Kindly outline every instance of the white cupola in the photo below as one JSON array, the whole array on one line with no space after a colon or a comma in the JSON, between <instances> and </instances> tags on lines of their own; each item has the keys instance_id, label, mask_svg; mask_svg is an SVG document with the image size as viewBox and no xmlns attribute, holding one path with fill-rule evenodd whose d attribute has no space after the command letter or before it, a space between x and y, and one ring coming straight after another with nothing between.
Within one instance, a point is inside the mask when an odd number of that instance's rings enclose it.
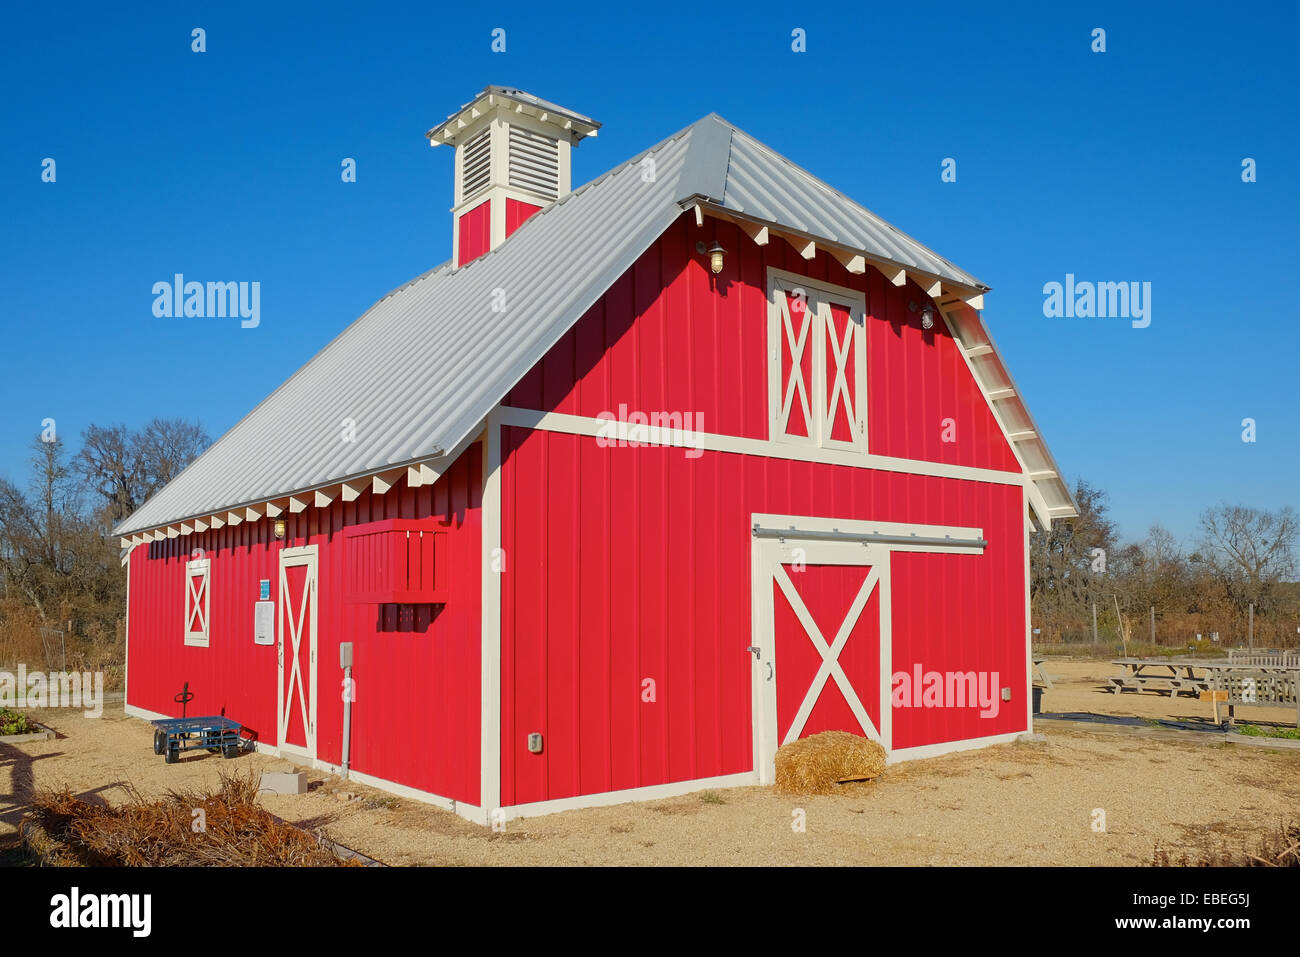
<instances>
[{"instance_id":1,"label":"white cupola","mask_svg":"<svg viewBox=\"0 0 1300 957\"><path fill-rule=\"evenodd\" d=\"M596 135L600 125L589 118L516 89L489 85L476 98L426 134L432 147L445 143L455 147L453 219L453 261L458 267L496 247L532 214L570 192L570 149L586 137Z\"/></svg>"}]
</instances>

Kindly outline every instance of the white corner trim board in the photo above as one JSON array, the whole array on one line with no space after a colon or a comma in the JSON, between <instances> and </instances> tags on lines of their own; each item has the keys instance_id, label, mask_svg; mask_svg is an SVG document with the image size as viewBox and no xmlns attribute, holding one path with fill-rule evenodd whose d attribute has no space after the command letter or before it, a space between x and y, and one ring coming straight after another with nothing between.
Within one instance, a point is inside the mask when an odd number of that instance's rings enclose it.
<instances>
[{"instance_id":1,"label":"white corner trim board","mask_svg":"<svg viewBox=\"0 0 1300 957\"><path fill-rule=\"evenodd\" d=\"M501 664L501 585L503 553L501 549L502 509L501 466L501 430L495 411L487 417L483 439L483 487L481 497L481 643L480 666L481 676L480 755L480 800L487 809L500 804L501 781L500 776Z\"/></svg>"}]
</instances>

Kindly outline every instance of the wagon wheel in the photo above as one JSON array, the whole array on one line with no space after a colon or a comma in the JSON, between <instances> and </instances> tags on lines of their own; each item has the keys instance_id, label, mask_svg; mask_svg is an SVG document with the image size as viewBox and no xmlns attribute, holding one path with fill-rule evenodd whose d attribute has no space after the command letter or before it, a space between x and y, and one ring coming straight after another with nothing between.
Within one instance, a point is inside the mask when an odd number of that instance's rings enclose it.
<instances>
[{"instance_id":1,"label":"wagon wheel","mask_svg":"<svg viewBox=\"0 0 1300 957\"><path fill-rule=\"evenodd\" d=\"M177 763L179 759L179 742L169 742L165 757L165 764Z\"/></svg>"},{"instance_id":2,"label":"wagon wheel","mask_svg":"<svg viewBox=\"0 0 1300 957\"><path fill-rule=\"evenodd\" d=\"M156 729L154 735L153 746L155 755L161 755L165 752L167 744L167 736L165 732L160 729Z\"/></svg>"},{"instance_id":3,"label":"wagon wheel","mask_svg":"<svg viewBox=\"0 0 1300 957\"><path fill-rule=\"evenodd\" d=\"M238 737L228 741L224 744L222 749L223 757L227 759L231 759L237 757L241 749Z\"/></svg>"}]
</instances>

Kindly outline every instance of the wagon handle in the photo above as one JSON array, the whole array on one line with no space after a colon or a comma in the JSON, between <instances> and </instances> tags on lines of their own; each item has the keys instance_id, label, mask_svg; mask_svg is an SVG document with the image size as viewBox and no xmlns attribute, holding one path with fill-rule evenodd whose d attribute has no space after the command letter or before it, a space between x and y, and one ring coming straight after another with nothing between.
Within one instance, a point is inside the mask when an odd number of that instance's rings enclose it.
<instances>
[{"instance_id":1,"label":"wagon handle","mask_svg":"<svg viewBox=\"0 0 1300 957\"><path fill-rule=\"evenodd\" d=\"M182 703L182 718L186 717L187 706L194 696L188 689L188 681L185 681L182 692L176 694L173 699L175 703Z\"/></svg>"}]
</instances>

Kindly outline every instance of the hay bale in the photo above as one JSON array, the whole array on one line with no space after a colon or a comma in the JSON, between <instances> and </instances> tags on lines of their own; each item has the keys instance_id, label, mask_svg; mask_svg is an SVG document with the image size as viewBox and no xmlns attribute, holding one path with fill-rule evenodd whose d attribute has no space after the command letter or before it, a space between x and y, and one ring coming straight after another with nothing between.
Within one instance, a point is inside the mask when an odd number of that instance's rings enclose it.
<instances>
[{"instance_id":1,"label":"hay bale","mask_svg":"<svg viewBox=\"0 0 1300 957\"><path fill-rule=\"evenodd\" d=\"M880 745L864 737L842 731L829 731L812 735L781 746L775 754L775 785L779 791L792 794L831 794L838 784L877 778L885 769L886 753Z\"/></svg>"}]
</instances>

